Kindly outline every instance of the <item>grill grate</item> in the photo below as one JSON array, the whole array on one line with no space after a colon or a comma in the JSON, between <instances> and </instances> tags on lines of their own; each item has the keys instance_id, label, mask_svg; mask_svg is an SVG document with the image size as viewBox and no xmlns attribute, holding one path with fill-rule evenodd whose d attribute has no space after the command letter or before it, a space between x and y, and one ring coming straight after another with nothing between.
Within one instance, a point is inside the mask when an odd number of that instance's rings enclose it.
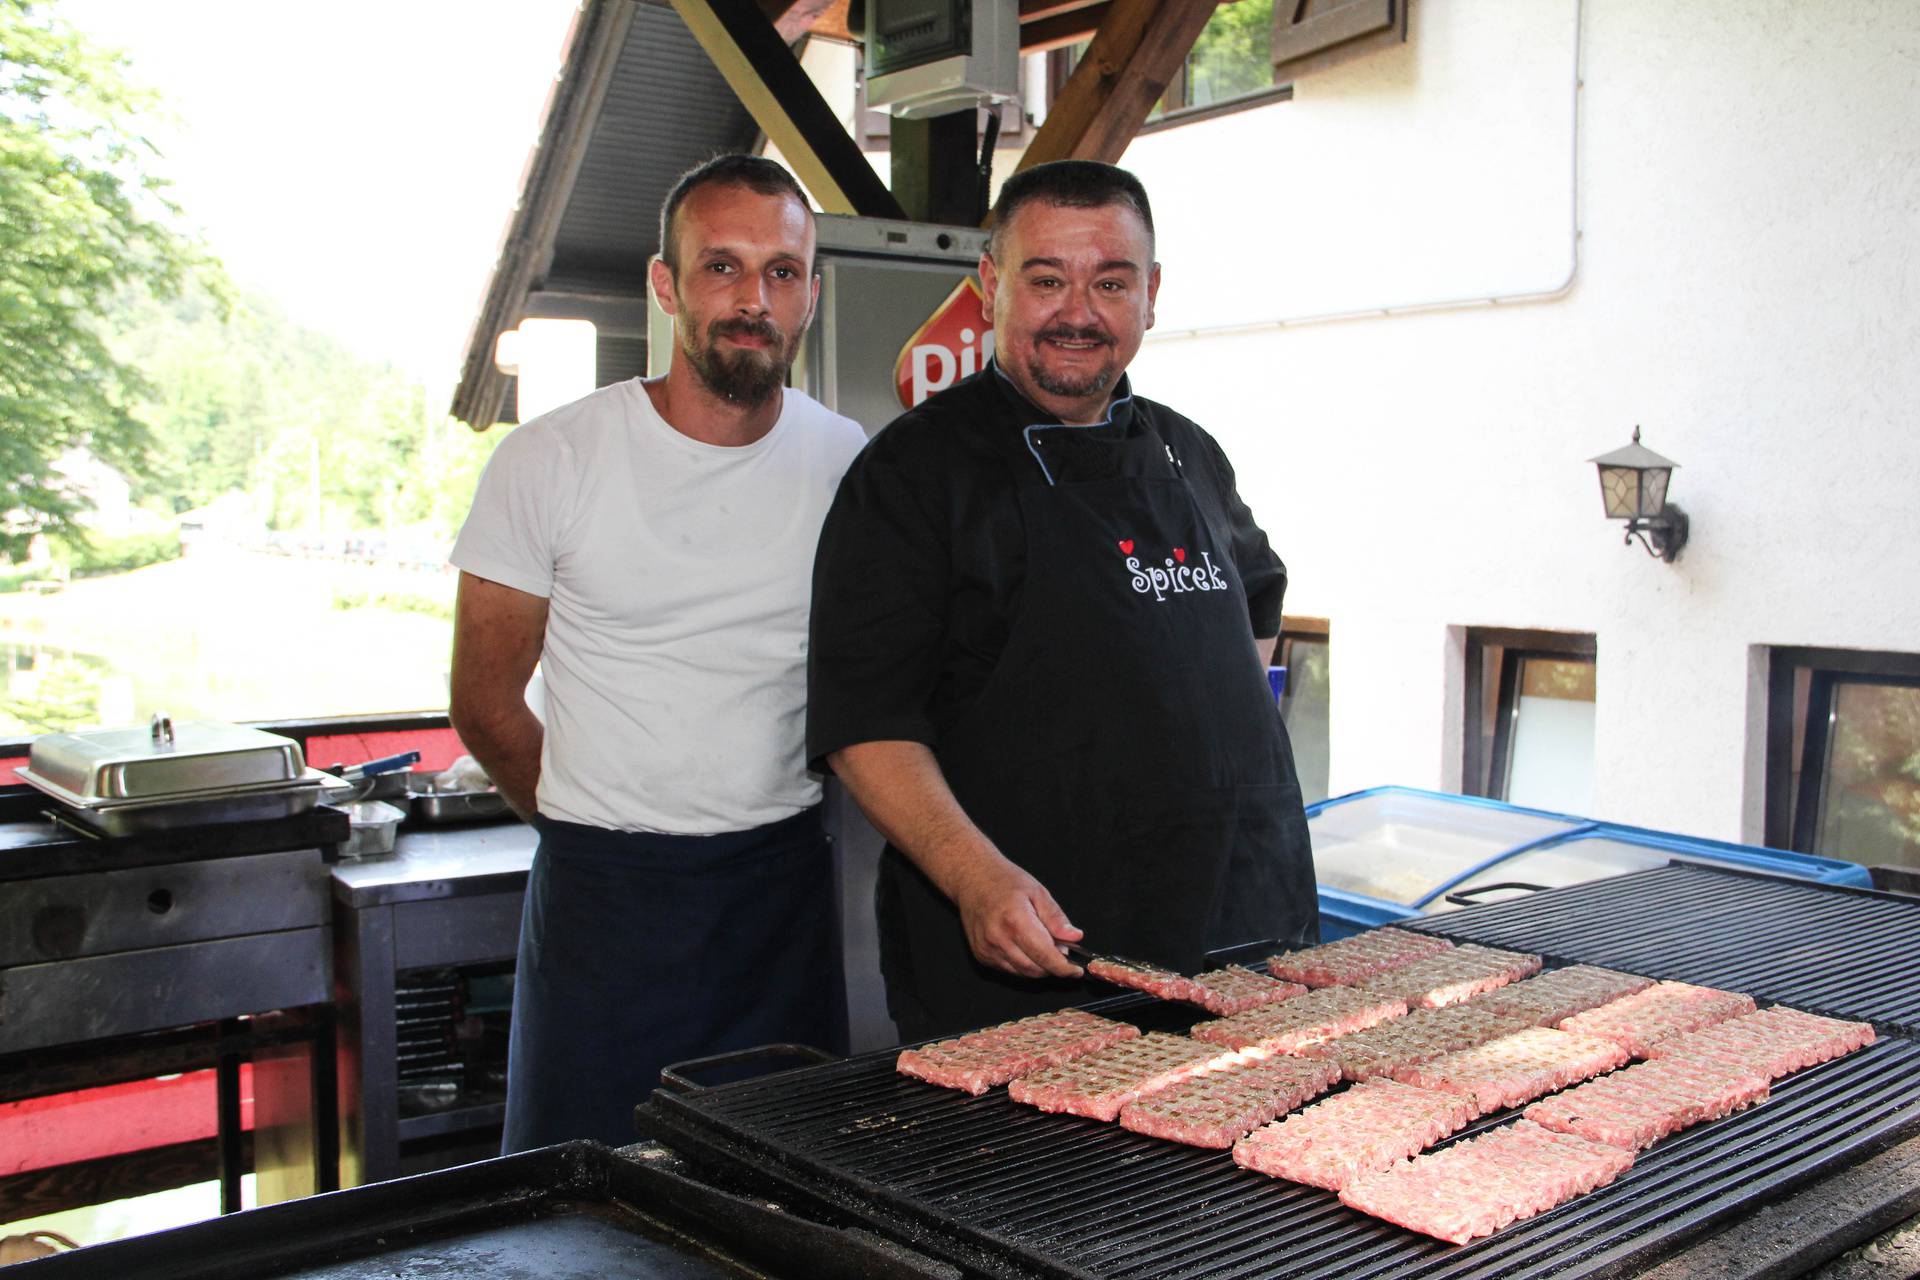
<instances>
[{"instance_id":1,"label":"grill grate","mask_svg":"<svg viewBox=\"0 0 1920 1280\"><path fill-rule=\"evenodd\" d=\"M1332 1194L1239 1169L1226 1154L1157 1141L1101 1122L1041 1113L1011 1102L1002 1088L973 1099L897 1075L890 1051L684 1095L658 1093L642 1111L644 1128L693 1158L705 1156L856 1213L878 1228L1007 1280L1249 1280L1307 1275L1359 1280L1486 1275L1598 1280L1639 1270L1772 1195L1920 1131L1920 1042L1895 1033L1860 1052L1787 1078L1764 1105L1663 1140L1612 1185L1459 1249L1346 1210ZM1758 997L1874 1021L1890 1031L1910 1026L1914 994L1889 976L1893 951L1917 954L1916 907L1876 895L1674 867L1451 914L1420 926L1456 937L1747 991ZM1129 996L1101 1010L1166 1029L1170 1005ZM1512 1118L1509 1111L1474 1124L1455 1141Z\"/></svg>"},{"instance_id":2,"label":"grill grate","mask_svg":"<svg viewBox=\"0 0 1920 1280\"><path fill-rule=\"evenodd\" d=\"M1540 952L1562 963L1587 963L1744 992L1762 1001L1780 1002L1825 1015L1872 1022L1881 1030L1920 1036L1920 987L1915 971L1920 951L1920 902L1879 893L1690 865L1672 865L1514 900L1447 913L1408 925L1452 939Z\"/></svg>"}]
</instances>

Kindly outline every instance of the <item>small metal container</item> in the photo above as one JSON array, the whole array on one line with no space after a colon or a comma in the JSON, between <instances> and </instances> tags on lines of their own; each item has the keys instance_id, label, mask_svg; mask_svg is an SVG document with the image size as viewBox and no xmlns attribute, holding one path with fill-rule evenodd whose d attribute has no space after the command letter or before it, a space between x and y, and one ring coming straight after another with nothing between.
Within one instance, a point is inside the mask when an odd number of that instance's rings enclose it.
<instances>
[{"instance_id":1,"label":"small metal container","mask_svg":"<svg viewBox=\"0 0 1920 1280\"><path fill-rule=\"evenodd\" d=\"M349 840L341 846L340 855L341 859L362 859L390 855L394 850L398 828L407 816L406 811L381 801L363 800L341 806L349 817L351 834Z\"/></svg>"},{"instance_id":2,"label":"small metal container","mask_svg":"<svg viewBox=\"0 0 1920 1280\"><path fill-rule=\"evenodd\" d=\"M435 786L435 774L422 772L408 775L408 792L413 817L423 823L438 825L494 819L507 815L509 810L506 800L495 788L471 789L440 789Z\"/></svg>"}]
</instances>

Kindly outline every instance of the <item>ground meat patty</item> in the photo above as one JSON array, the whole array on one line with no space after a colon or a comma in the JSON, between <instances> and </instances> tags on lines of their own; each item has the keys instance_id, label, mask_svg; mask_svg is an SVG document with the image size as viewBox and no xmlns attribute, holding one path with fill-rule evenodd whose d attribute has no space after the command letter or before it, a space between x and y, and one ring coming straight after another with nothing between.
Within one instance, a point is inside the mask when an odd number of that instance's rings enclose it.
<instances>
[{"instance_id":1,"label":"ground meat patty","mask_svg":"<svg viewBox=\"0 0 1920 1280\"><path fill-rule=\"evenodd\" d=\"M1572 965L1475 996L1470 1003L1474 1007L1525 1018L1532 1025L1554 1027L1568 1017L1652 986L1654 980L1590 965Z\"/></svg>"},{"instance_id":2,"label":"ground meat patty","mask_svg":"<svg viewBox=\"0 0 1920 1280\"><path fill-rule=\"evenodd\" d=\"M1196 1024L1189 1032L1194 1038L1237 1049L1258 1049L1270 1053L1294 1052L1309 1044L1354 1032L1408 1012L1403 1001L1351 988L1325 988L1229 1017Z\"/></svg>"},{"instance_id":3,"label":"ground meat patty","mask_svg":"<svg viewBox=\"0 0 1920 1280\"><path fill-rule=\"evenodd\" d=\"M1195 1146L1225 1149L1250 1131L1324 1093L1339 1081L1339 1070L1330 1062L1281 1056L1228 1066L1189 1078L1126 1105L1118 1115L1121 1126L1151 1136Z\"/></svg>"},{"instance_id":4,"label":"ground meat patty","mask_svg":"<svg viewBox=\"0 0 1920 1280\"><path fill-rule=\"evenodd\" d=\"M1011 1081L1008 1097L1047 1112L1063 1112L1112 1122L1125 1104L1211 1067L1221 1067L1243 1058L1218 1046L1174 1035L1150 1033L1137 1039L1118 1044Z\"/></svg>"},{"instance_id":5,"label":"ground meat patty","mask_svg":"<svg viewBox=\"0 0 1920 1280\"><path fill-rule=\"evenodd\" d=\"M1626 1064L1630 1059L1624 1048L1610 1040L1538 1027L1529 1028L1471 1048L1393 1071L1394 1079L1423 1088L1459 1094L1473 1100L1478 1115L1517 1105Z\"/></svg>"},{"instance_id":6,"label":"ground meat patty","mask_svg":"<svg viewBox=\"0 0 1920 1280\"><path fill-rule=\"evenodd\" d=\"M1404 967L1361 980L1357 986L1405 1000L1409 1007L1439 1007L1461 1002L1475 995L1501 987L1540 971L1542 957L1467 943L1440 954L1430 956Z\"/></svg>"},{"instance_id":7,"label":"ground meat patty","mask_svg":"<svg viewBox=\"0 0 1920 1280\"><path fill-rule=\"evenodd\" d=\"M1228 1016L1304 994L1309 990L1302 984L1278 980L1242 967L1231 966L1198 974L1192 980L1198 991L1191 1001L1219 1016Z\"/></svg>"},{"instance_id":8,"label":"ground meat patty","mask_svg":"<svg viewBox=\"0 0 1920 1280\"><path fill-rule=\"evenodd\" d=\"M1299 1052L1337 1063L1345 1080L1360 1081L1391 1074L1397 1068L1409 1066L1498 1038L1532 1025L1527 1019L1487 1011L1470 1004L1437 1009L1420 1009L1369 1028L1304 1047Z\"/></svg>"},{"instance_id":9,"label":"ground meat patty","mask_svg":"<svg viewBox=\"0 0 1920 1280\"><path fill-rule=\"evenodd\" d=\"M1524 1117L1550 1129L1639 1151L1667 1135L1765 1100L1770 1095L1767 1076L1750 1068L1711 1062L1664 1059L1638 1064L1531 1105Z\"/></svg>"},{"instance_id":10,"label":"ground meat patty","mask_svg":"<svg viewBox=\"0 0 1920 1280\"><path fill-rule=\"evenodd\" d=\"M1458 1244L1490 1234L1515 1221L1542 1213L1575 1196L1608 1183L1633 1164L1633 1153L1623 1148L1561 1133L1522 1120L1388 1170L1355 1178L1341 1193L1342 1203L1400 1226Z\"/></svg>"},{"instance_id":11,"label":"ground meat patty","mask_svg":"<svg viewBox=\"0 0 1920 1280\"><path fill-rule=\"evenodd\" d=\"M1471 1102L1458 1096L1419 1089L1385 1079L1356 1085L1305 1110L1252 1132L1233 1146L1233 1160L1244 1167L1281 1178L1338 1191L1356 1177L1389 1167L1464 1127L1474 1116Z\"/></svg>"},{"instance_id":12,"label":"ground meat patty","mask_svg":"<svg viewBox=\"0 0 1920 1280\"><path fill-rule=\"evenodd\" d=\"M1017 1077L1141 1035L1136 1027L1071 1008L1057 1013L1038 1015L900 1052L896 1066L901 1073L938 1085L977 1095Z\"/></svg>"},{"instance_id":13,"label":"ground meat patty","mask_svg":"<svg viewBox=\"0 0 1920 1280\"><path fill-rule=\"evenodd\" d=\"M1268 961L1269 971L1277 978L1314 987L1349 985L1367 977L1407 965L1426 956L1450 949L1453 944L1444 939L1390 927L1382 927L1312 948L1276 955Z\"/></svg>"},{"instance_id":14,"label":"ground meat patty","mask_svg":"<svg viewBox=\"0 0 1920 1280\"><path fill-rule=\"evenodd\" d=\"M1147 992L1163 999L1200 1003L1203 990L1194 980L1174 971L1144 962L1101 957L1089 961L1085 967L1088 975L1117 985Z\"/></svg>"},{"instance_id":15,"label":"ground meat patty","mask_svg":"<svg viewBox=\"0 0 1920 1280\"><path fill-rule=\"evenodd\" d=\"M1743 994L1673 981L1662 981L1635 993L1563 1020L1560 1030L1604 1037L1618 1042L1636 1057L1645 1058L1661 1040L1705 1027L1755 1010L1754 1000Z\"/></svg>"},{"instance_id":16,"label":"ground meat patty","mask_svg":"<svg viewBox=\"0 0 1920 1280\"><path fill-rule=\"evenodd\" d=\"M1679 1060L1719 1062L1756 1071L1772 1080L1874 1043L1875 1033L1870 1024L1823 1017L1778 1004L1770 1008L1721 1022L1714 1026L1661 1040L1650 1048L1654 1061Z\"/></svg>"}]
</instances>

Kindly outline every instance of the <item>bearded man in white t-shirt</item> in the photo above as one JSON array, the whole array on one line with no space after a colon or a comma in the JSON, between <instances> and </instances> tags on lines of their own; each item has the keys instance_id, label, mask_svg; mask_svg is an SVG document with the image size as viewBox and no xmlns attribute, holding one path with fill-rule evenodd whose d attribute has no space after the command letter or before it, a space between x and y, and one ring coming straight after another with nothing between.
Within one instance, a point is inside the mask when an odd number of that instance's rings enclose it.
<instances>
[{"instance_id":1,"label":"bearded man in white t-shirt","mask_svg":"<svg viewBox=\"0 0 1920 1280\"><path fill-rule=\"evenodd\" d=\"M505 1151L579 1138L630 1142L633 1112L670 1062L770 1042L836 1045L845 1037L832 866L819 815L820 781L805 770L803 732L811 560L824 514L864 435L858 426L784 384L818 297L813 212L786 170L755 156L722 156L682 176L661 210L661 254L649 283L676 325L668 374L610 386L516 428L495 450L451 558L460 571L450 713L465 745L540 834L522 922L511 1035ZM544 729L523 698L536 663L546 684Z\"/></svg>"}]
</instances>

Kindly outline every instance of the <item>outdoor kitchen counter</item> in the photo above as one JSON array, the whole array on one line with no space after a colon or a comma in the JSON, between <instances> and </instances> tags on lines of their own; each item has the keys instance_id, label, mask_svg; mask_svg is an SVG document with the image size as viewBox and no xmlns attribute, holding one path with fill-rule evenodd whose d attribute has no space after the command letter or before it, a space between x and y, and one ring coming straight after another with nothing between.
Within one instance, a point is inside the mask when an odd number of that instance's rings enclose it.
<instances>
[{"instance_id":1,"label":"outdoor kitchen counter","mask_svg":"<svg viewBox=\"0 0 1920 1280\"><path fill-rule=\"evenodd\" d=\"M495 1100L427 1115L402 1116L398 1102L396 992L402 972L498 965L512 961L516 953L521 909L538 833L524 823L401 829L393 856L338 864L331 868L336 996L342 1052L348 1064L339 1081L342 1122L341 1185L348 1186L388 1179L412 1170L403 1168L403 1143L444 1144L466 1135L484 1143L499 1124L502 1108Z\"/></svg>"},{"instance_id":2,"label":"outdoor kitchen counter","mask_svg":"<svg viewBox=\"0 0 1920 1280\"><path fill-rule=\"evenodd\" d=\"M336 904L355 909L380 905L523 891L538 838L533 828L519 821L439 827L401 827L392 856L338 863L332 868L333 896Z\"/></svg>"}]
</instances>

